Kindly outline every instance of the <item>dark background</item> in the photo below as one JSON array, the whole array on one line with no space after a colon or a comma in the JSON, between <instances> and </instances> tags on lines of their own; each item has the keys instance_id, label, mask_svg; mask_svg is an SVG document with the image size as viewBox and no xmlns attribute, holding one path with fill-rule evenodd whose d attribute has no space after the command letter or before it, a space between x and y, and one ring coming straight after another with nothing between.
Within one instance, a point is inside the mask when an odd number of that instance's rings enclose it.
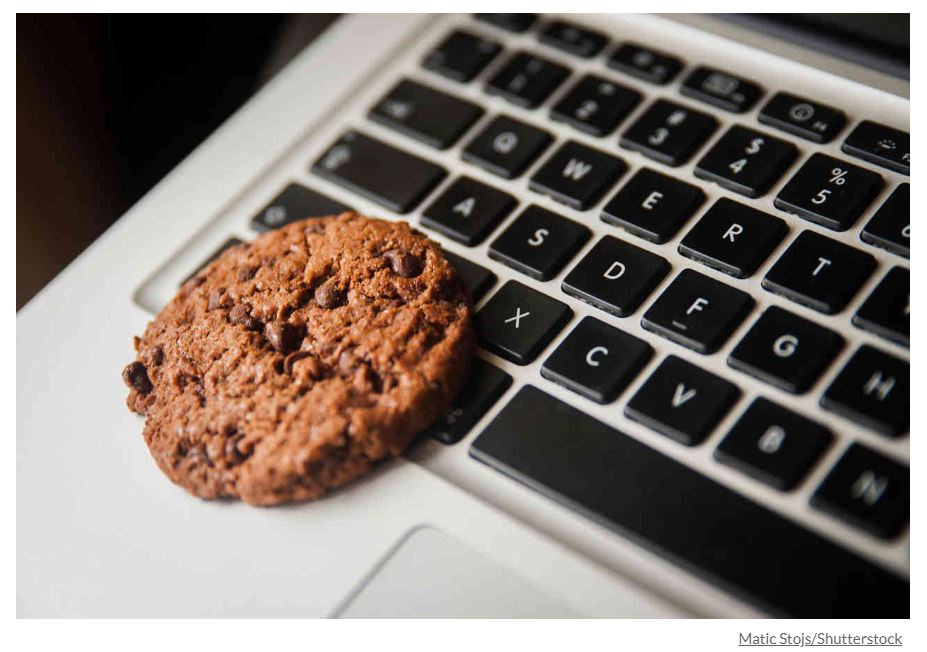
<instances>
[{"instance_id":1,"label":"dark background","mask_svg":"<svg viewBox=\"0 0 927 652\"><path fill-rule=\"evenodd\" d=\"M17 67L16 292L17 310L235 111L280 68L336 17L330 15L284 16L17 15Z\"/></svg>"}]
</instances>

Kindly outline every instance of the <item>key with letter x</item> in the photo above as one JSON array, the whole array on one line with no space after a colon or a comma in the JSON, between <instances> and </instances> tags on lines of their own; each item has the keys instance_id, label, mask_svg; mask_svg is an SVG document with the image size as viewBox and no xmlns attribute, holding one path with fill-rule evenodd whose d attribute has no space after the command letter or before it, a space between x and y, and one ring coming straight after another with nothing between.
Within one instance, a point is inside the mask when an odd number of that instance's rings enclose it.
<instances>
[{"instance_id":1,"label":"key with letter x","mask_svg":"<svg viewBox=\"0 0 927 652\"><path fill-rule=\"evenodd\" d=\"M565 304L538 292L516 281L509 281L486 303L476 316L476 325L480 344L488 350L516 364L523 365L530 363L558 333L573 315L572 310Z\"/></svg>"}]
</instances>

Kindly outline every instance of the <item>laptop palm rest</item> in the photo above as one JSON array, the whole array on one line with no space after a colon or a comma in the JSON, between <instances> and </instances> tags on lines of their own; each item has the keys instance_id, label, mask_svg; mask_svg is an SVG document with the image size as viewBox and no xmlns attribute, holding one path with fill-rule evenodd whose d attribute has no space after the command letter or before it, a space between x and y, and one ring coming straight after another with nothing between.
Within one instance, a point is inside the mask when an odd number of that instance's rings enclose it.
<instances>
[{"instance_id":1,"label":"laptop palm rest","mask_svg":"<svg viewBox=\"0 0 927 652\"><path fill-rule=\"evenodd\" d=\"M426 526L413 529L403 537L333 615L340 618L530 618L577 617L576 613L563 603L544 593L510 570L436 529Z\"/></svg>"}]
</instances>

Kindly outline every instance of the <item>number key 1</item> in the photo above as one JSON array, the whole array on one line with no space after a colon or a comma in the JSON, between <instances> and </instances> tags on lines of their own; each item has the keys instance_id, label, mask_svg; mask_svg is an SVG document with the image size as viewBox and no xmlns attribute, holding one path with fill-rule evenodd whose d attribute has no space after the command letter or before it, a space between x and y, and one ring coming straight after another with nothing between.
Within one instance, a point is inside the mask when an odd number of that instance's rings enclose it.
<instances>
[{"instance_id":1,"label":"number key 1","mask_svg":"<svg viewBox=\"0 0 927 652\"><path fill-rule=\"evenodd\" d=\"M775 207L837 231L844 231L853 225L879 192L884 184L883 178L878 174L823 154L817 153L811 156L780 192L775 201Z\"/></svg>"}]
</instances>

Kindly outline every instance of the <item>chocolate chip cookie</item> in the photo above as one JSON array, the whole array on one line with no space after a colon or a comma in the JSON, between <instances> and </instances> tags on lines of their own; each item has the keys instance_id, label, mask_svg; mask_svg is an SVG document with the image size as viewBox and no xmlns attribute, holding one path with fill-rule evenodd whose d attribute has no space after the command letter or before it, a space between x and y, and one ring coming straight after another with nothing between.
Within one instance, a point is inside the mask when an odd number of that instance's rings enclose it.
<instances>
[{"instance_id":1,"label":"chocolate chip cookie","mask_svg":"<svg viewBox=\"0 0 927 652\"><path fill-rule=\"evenodd\" d=\"M415 436L446 411L466 380L475 348L469 297L438 245L402 222L388 222L346 213L336 216L304 220L260 236L251 243L233 247L184 284L177 295L148 326L142 338L135 338L136 358L123 371L129 409L146 416L144 438L159 467L174 482L202 498L238 497L257 506L312 499L368 471L378 459L401 453Z\"/></svg>"}]
</instances>

